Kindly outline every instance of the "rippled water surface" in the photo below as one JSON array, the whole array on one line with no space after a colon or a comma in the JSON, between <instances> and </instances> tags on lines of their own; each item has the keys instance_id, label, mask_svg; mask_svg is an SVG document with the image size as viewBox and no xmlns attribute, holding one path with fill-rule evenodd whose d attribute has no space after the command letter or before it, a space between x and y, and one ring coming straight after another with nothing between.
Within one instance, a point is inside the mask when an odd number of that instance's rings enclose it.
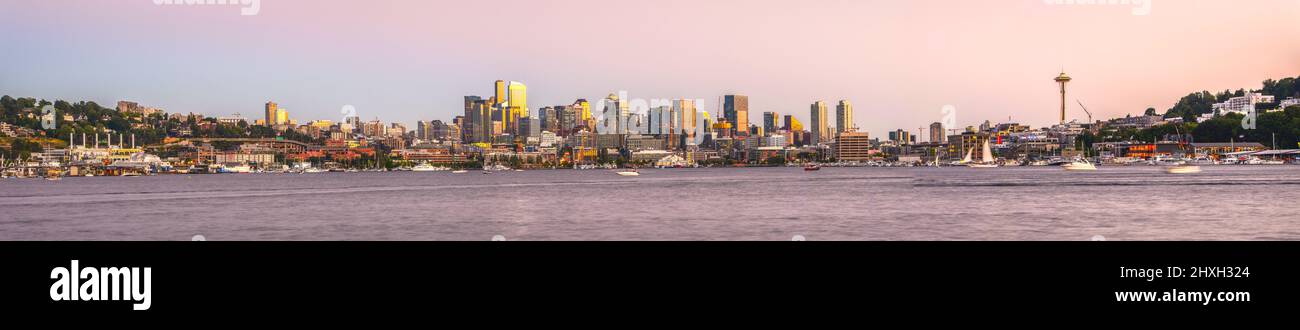
<instances>
[{"instance_id":1,"label":"rippled water surface","mask_svg":"<svg viewBox=\"0 0 1300 330\"><path fill-rule=\"evenodd\" d=\"M541 171L457 174L438 172L210 175L68 178L62 180L0 179L0 240L188 240L196 234L211 240L487 240L498 234L510 240L789 240L797 234L812 240L1086 240L1098 234L1113 240L1300 240L1300 218L1295 210L1300 197L1300 166L1206 167L1203 174L1170 176L1157 167L1105 167L1094 173L1067 173L1058 168L969 169L965 168L827 168L815 173L793 168L644 170L641 177L621 177L607 171Z\"/></svg>"}]
</instances>

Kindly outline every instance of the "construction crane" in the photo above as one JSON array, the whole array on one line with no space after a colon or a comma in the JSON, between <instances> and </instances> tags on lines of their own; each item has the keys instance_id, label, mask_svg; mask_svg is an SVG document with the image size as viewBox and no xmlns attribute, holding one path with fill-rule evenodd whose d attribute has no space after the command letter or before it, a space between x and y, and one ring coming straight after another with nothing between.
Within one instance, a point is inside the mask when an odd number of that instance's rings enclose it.
<instances>
[{"instance_id":1,"label":"construction crane","mask_svg":"<svg viewBox=\"0 0 1300 330\"><path fill-rule=\"evenodd\" d=\"M1088 117L1088 122L1089 124L1093 123L1092 118L1090 111L1086 108L1081 101L1076 99L1076 101L1081 107Z\"/></svg>"}]
</instances>

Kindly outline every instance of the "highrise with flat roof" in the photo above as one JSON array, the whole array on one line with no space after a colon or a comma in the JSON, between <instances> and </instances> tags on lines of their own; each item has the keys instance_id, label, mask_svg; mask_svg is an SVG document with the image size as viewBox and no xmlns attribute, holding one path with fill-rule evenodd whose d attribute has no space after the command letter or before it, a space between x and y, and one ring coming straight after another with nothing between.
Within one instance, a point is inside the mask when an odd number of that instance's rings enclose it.
<instances>
[{"instance_id":1,"label":"highrise with flat roof","mask_svg":"<svg viewBox=\"0 0 1300 330\"><path fill-rule=\"evenodd\" d=\"M733 135L738 132L747 133L749 125L748 116L748 97L745 95L725 95L723 105L724 116L728 122L732 124L732 131Z\"/></svg>"},{"instance_id":2,"label":"highrise with flat roof","mask_svg":"<svg viewBox=\"0 0 1300 330\"><path fill-rule=\"evenodd\" d=\"M846 100L840 100L836 108L836 128L837 132L851 132L857 130L853 117L853 108L851 103Z\"/></svg>"},{"instance_id":3,"label":"highrise with flat roof","mask_svg":"<svg viewBox=\"0 0 1300 330\"><path fill-rule=\"evenodd\" d=\"M827 125L827 104L823 101L820 100L815 102L811 106L811 118L812 122L811 143L815 145L829 142L831 139L830 129Z\"/></svg>"}]
</instances>

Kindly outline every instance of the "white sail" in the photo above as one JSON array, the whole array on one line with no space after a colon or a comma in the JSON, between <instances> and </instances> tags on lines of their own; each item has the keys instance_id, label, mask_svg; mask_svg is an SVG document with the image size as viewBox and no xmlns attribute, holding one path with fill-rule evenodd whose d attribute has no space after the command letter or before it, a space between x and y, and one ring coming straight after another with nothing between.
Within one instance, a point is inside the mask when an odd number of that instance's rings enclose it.
<instances>
[{"instance_id":1,"label":"white sail","mask_svg":"<svg viewBox=\"0 0 1300 330\"><path fill-rule=\"evenodd\" d=\"M973 147L968 150L968 151L962 161L963 165L965 163L970 163L974 160L972 159L973 153L975 148Z\"/></svg>"},{"instance_id":2,"label":"white sail","mask_svg":"<svg viewBox=\"0 0 1300 330\"><path fill-rule=\"evenodd\" d=\"M987 163L993 163L994 159L991 151L991 147L989 141L986 141L984 145L983 144L982 162Z\"/></svg>"}]
</instances>

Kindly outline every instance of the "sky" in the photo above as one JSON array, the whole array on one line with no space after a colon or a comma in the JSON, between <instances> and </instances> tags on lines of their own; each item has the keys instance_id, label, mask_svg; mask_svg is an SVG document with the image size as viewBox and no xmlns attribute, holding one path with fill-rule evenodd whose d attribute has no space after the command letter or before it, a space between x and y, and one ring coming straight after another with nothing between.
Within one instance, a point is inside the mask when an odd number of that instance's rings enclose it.
<instances>
[{"instance_id":1,"label":"sky","mask_svg":"<svg viewBox=\"0 0 1300 330\"><path fill-rule=\"evenodd\" d=\"M794 115L807 125L812 101L853 101L856 124L876 137L895 129L913 130L943 119L942 107L955 106L959 126L1010 120L1038 127L1056 123L1060 99L1053 78L1063 70L1071 76L1069 118L1087 120L1075 102L1082 101L1097 119L1141 114L1149 106L1163 111L1190 91L1259 88L1264 79L1300 76L1300 0L1150 0L1149 4L1085 5L1056 3L1052 0L800 0L506 0L484 1L403 0L259 0L255 15L243 15L240 5L158 5L165 0L0 0L0 94L113 104L122 99L177 112L222 116L237 113L259 120L264 102L274 100L300 123L316 119L342 120L341 107L352 104L360 117L413 125L416 120L449 120L462 112L463 95L491 95L495 79L527 83L530 107L568 104L579 98L594 100L624 89L632 98L703 99L708 112L718 116L718 96L734 93L749 95L751 122L760 122L765 111Z\"/></svg>"}]
</instances>

